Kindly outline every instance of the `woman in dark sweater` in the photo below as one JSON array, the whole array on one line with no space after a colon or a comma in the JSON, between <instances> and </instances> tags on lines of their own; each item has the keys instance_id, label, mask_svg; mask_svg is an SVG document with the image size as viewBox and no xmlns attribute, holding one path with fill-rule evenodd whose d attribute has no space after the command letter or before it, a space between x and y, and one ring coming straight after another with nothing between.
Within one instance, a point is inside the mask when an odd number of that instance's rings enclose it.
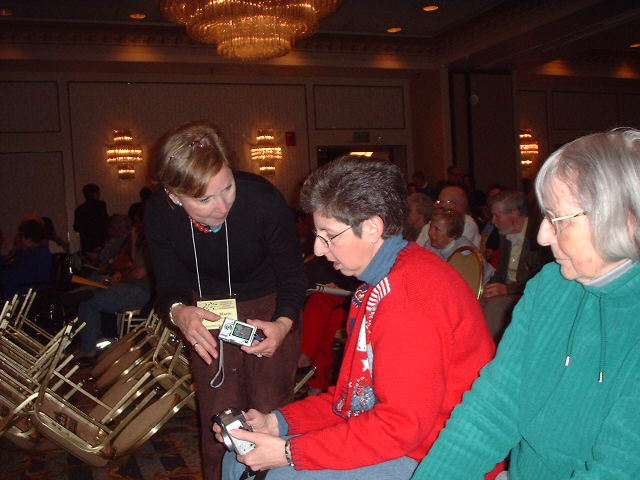
<instances>
[{"instance_id":1,"label":"woman in dark sweater","mask_svg":"<svg viewBox=\"0 0 640 480\"><path fill-rule=\"evenodd\" d=\"M292 400L300 331L298 321L305 297L306 283L300 246L292 214L279 191L261 176L231 170L230 153L216 128L206 123L190 123L170 132L162 141L156 170L157 178L163 189L155 193L146 205L144 218L157 284L157 310L165 313L192 346L192 369L197 386L202 436L202 450L205 479L218 479L223 448L213 437L210 428L212 416L229 407L245 409L260 403L266 410L281 406ZM264 334L264 340L251 346L222 345L217 338L221 316L233 317L257 326ZM200 299L224 301L223 313L219 304L209 309L197 307Z\"/></svg>"}]
</instances>

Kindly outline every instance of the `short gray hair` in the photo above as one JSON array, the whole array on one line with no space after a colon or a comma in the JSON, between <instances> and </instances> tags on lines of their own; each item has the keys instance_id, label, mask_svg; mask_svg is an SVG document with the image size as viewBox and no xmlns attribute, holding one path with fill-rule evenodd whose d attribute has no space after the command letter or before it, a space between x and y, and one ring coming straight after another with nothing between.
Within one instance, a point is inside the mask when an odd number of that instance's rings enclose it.
<instances>
[{"instance_id":1,"label":"short gray hair","mask_svg":"<svg viewBox=\"0 0 640 480\"><path fill-rule=\"evenodd\" d=\"M612 262L628 258L636 261L640 260L640 230L637 225L640 220L640 130L625 128L584 136L566 144L550 156L539 171L535 185L538 202L543 210L551 195L551 181L555 178L568 185L574 193L576 200L587 213L594 239L595 247L605 260ZM632 231L628 230L631 223Z\"/></svg>"},{"instance_id":2,"label":"short gray hair","mask_svg":"<svg viewBox=\"0 0 640 480\"><path fill-rule=\"evenodd\" d=\"M500 211L505 213L509 213L515 210L518 210L521 216L528 216L529 212L527 198L524 192L512 190L503 190L493 196L489 201L489 207L497 206Z\"/></svg>"}]
</instances>

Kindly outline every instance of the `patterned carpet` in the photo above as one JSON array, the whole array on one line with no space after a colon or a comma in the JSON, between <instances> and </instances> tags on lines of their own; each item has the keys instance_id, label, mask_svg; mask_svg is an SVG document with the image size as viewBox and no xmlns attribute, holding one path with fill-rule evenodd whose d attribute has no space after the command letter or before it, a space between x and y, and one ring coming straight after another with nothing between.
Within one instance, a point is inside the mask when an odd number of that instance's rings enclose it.
<instances>
[{"instance_id":1,"label":"patterned carpet","mask_svg":"<svg viewBox=\"0 0 640 480\"><path fill-rule=\"evenodd\" d=\"M41 440L35 448L29 451L20 449L8 440L0 438L0 479L5 480L160 480L168 479L181 480L202 480L201 461L199 453L199 437L196 413L185 407L180 411L152 437L128 458L118 464L113 463L101 468L89 466L45 439Z\"/></svg>"}]
</instances>

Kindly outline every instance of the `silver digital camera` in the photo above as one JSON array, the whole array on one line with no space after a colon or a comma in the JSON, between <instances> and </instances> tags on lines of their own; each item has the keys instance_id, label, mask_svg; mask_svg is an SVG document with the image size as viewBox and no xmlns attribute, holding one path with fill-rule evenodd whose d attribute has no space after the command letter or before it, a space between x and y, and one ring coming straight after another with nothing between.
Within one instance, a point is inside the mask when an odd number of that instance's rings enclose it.
<instances>
[{"instance_id":1,"label":"silver digital camera","mask_svg":"<svg viewBox=\"0 0 640 480\"><path fill-rule=\"evenodd\" d=\"M225 317L218 336L219 339L226 342L242 346L251 346L254 340L260 341L261 337L257 333L257 327L251 325L242 321L226 317Z\"/></svg>"},{"instance_id":2,"label":"silver digital camera","mask_svg":"<svg viewBox=\"0 0 640 480\"><path fill-rule=\"evenodd\" d=\"M221 427L221 435L228 450L239 455L244 455L254 449L257 446L252 442L238 439L231 436L229 432L236 429L243 429L252 432L252 428L247 424L243 414L239 409L233 407L224 410L213 417L213 421Z\"/></svg>"}]
</instances>

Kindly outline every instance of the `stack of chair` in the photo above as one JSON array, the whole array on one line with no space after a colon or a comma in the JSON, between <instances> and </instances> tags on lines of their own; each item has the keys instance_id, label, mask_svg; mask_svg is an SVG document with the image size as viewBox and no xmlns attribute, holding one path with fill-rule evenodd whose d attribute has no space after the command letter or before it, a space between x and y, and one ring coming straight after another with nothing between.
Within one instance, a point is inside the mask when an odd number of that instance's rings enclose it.
<instances>
[{"instance_id":1,"label":"stack of chair","mask_svg":"<svg viewBox=\"0 0 640 480\"><path fill-rule=\"evenodd\" d=\"M66 348L84 325L78 325L77 319L68 323L57 333L52 335L41 330L25 316L33 300L31 292L22 298L14 298L12 302L7 302L0 317L0 434L22 448L32 448L40 437L32 424L31 419L34 403L46 373L53 368L62 368L70 362L72 357L68 356L60 360L58 364L54 364L56 352L61 348Z\"/></svg>"},{"instance_id":2,"label":"stack of chair","mask_svg":"<svg viewBox=\"0 0 640 480\"><path fill-rule=\"evenodd\" d=\"M146 441L185 405L195 408L195 393L183 344L167 329L163 327L157 316L151 314L145 323L101 355L101 386L96 390L92 377L73 362L73 355L66 353L72 339L82 327L77 325L77 319L42 343L43 333L33 329L27 315L29 297L8 302L0 313L0 433L22 447L31 449L42 436L92 466L103 466L126 455ZM112 374L113 366L123 359L128 359L128 365L117 365L117 375Z\"/></svg>"},{"instance_id":3,"label":"stack of chair","mask_svg":"<svg viewBox=\"0 0 640 480\"><path fill-rule=\"evenodd\" d=\"M139 446L149 438L180 409L192 399L196 392L191 388L191 378L189 374L180 377L172 376L169 382L164 380L169 373L158 374L154 372L150 360L138 363L134 374L121 376L104 392L97 396L88 391L82 383L76 382L62 371L51 369L44 381L36 400L32 420L38 431L54 443L87 463L96 466L104 466L110 461L120 458ZM159 343L157 349L169 347ZM164 341L168 343L169 336L165 335Z\"/></svg>"}]
</instances>

